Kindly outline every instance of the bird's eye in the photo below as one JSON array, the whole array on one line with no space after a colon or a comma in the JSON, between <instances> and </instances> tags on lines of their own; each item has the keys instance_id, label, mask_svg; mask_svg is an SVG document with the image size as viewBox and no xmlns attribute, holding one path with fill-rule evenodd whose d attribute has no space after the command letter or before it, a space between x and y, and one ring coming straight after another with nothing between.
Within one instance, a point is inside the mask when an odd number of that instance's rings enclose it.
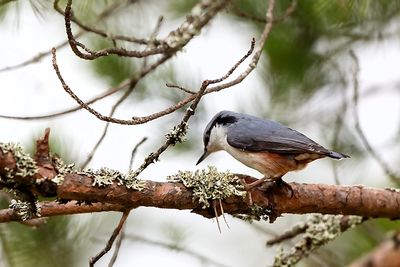
<instances>
[{"instance_id":1,"label":"bird's eye","mask_svg":"<svg viewBox=\"0 0 400 267\"><path fill-rule=\"evenodd\" d=\"M221 124L224 125L236 122L237 120L236 118L232 116L226 115L227 116L222 116L217 119L217 124Z\"/></svg>"}]
</instances>

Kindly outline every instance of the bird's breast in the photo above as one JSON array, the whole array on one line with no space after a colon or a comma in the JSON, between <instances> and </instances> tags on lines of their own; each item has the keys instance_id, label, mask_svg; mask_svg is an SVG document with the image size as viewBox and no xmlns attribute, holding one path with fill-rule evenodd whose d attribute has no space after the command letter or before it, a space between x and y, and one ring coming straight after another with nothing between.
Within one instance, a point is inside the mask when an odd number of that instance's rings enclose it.
<instances>
[{"instance_id":1,"label":"bird's breast","mask_svg":"<svg viewBox=\"0 0 400 267\"><path fill-rule=\"evenodd\" d=\"M237 160L249 167L254 169L258 171L267 177L274 178L278 178L284 175L290 171L300 170L304 168L307 164L317 158L312 156L299 154L299 155L282 154L267 152L268 151L258 152L252 152L239 149L233 147L229 145L224 146L224 150L226 151Z\"/></svg>"}]
</instances>

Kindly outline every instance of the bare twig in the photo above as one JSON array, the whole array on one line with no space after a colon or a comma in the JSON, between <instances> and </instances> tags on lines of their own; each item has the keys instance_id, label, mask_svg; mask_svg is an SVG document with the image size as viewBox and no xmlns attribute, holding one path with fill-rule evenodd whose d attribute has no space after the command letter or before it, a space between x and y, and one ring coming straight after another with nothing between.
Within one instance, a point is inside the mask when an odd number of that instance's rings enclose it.
<instances>
[{"instance_id":1,"label":"bare twig","mask_svg":"<svg viewBox=\"0 0 400 267\"><path fill-rule=\"evenodd\" d=\"M300 223L302 224L295 225L292 229L288 230L283 233L272 238L267 241L266 244L267 246L271 246L282 242L288 239L289 239L293 238L302 233L304 233L307 228L308 227L306 223Z\"/></svg>"},{"instance_id":2,"label":"bare twig","mask_svg":"<svg viewBox=\"0 0 400 267\"><path fill-rule=\"evenodd\" d=\"M98 51L92 51L83 44L77 41L74 37L71 30L71 25L72 9L71 11L72 0L68 0L65 10L65 25L69 43L72 50L78 57L89 60L92 60L96 58L113 54L125 57L132 57L141 58L158 54L171 54L180 50L219 12L228 2L228 0L219 0L211 2L203 3L205 1L201 1L191 10L194 11L179 28L174 31L170 32L168 36L161 42L149 48L139 51L113 47L108 48ZM79 48L83 49L86 53L81 52Z\"/></svg>"},{"instance_id":3,"label":"bare twig","mask_svg":"<svg viewBox=\"0 0 400 267\"><path fill-rule=\"evenodd\" d=\"M121 56L132 57L137 57L139 58L148 56L167 52L169 46L161 46L155 47L151 49L140 51L132 51L121 48L117 48L115 47L104 49L100 51L93 51L88 48L83 44L76 40L73 34L71 29L72 7L72 0L68 0L65 10L64 16L65 20L65 25L69 43L72 50L75 54L81 58L91 60L103 56L107 56L113 54ZM107 36L105 33L98 31L95 32L105 37ZM80 51L78 47L82 48L87 53L85 54ZM86 28L86 30L90 29L94 31L92 28ZM80 24L81 28L84 25Z\"/></svg>"},{"instance_id":4,"label":"bare twig","mask_svg":"<svg viewBox=\"0 0 400 267\"><path fill-rule=\"evenodd\" d=\"M114 251L112 256L108 265L108 267L112 267L115 263L118 257L120 248L122 243L122 241L125 237L125 224L121 230L121 232L118 236L116 242Z\"/></svg>"},{"instance_id":5,"label":"bare twig","mask_svg":"<svg viewBox=\"0 0 400 267\"><path fill-rule=\"evenodd\" d=\"M19 120L37 120L54 118L56 117L65 115L79 110L83 107L79 105L79 106L61 111L57 112L55 112L43 115L31 116L19 116L1 115L0 113L0 118L12 119ZM125 88L129 85L131 81L128 81L116 87L112 88L101 94L85 102L86 105L90 105L115 93Z\"/></svg>"},{"instance_id":6,"label":"bare twig","mask_svg":"<svg viewBox=\"0 0 400 267\"><path fill-rule=\"evenodd\" d=\"M128 170L130 171L132 168L133 160L136 154L137 150L147 139L147 137L144 137L143 139L136 144L131 153L130 162L129 161L129 166Z\"/></svg>"},{"instance_id":7,"label":"bare twig","mask_svg":"<svg viewBox=\"0 0 400 267\"><path fill-rule=\"evenodd\" d=\"M0 69L0 72L10 71L27 66L31 64L40 62L44 57L51 55L51 48L47 51L39 53L31 58L23 61L23 62L14 65L3 67L5 68ZM97 16L95 21L97 22L104 18L108 17L113 11L121 5L120 1L116 1L115 3L111 5L106 9L104 10ZM59 44L55 46L57 50L63 48L68 44L68 40L64 41ZM87 31L79 31L75 36L75 38L79 38L87 33ZM55 9L60 12L61 9L58 6L58 4L59 0L55 0L54 5ZM88 30L91 28L85 28Z\"/></svg>"},{"instance_id":8,"label":"bare twig","mask_svg":"<svg viewBox=\"0 0 400 267\"><path fill-rule=\"evenodd\" d=\"M43 58L50 55L51 54L51 50L50 50L43 52L39 53L31 58L23 61L23 62L13 65L4 67L0 69L0 73L3 72L15 70L29 65L31 64L40 62ZM55 46L57 48L55 49L60 49L64 47L68 44L68 41L65 41ZM80 37L83 33L84 32L79 32L81 33L76 34L76 38Z\"/></svg>"},{"instance_id":9,"label":"bare twig","mask_svg":"<svg viewBox=\"0 0 400 267\"><path fill-rule=\"evenodd\" d=\"M226 5L227 1L220 0L210 5L206 5L201 2L192 9L192 13L197 15L188 16L186 20L177 30L170 32L167 38L169 38L173 44L174 47L179 50L185 45L194 37L195 33L194 28L197 32L212 19L218 12L221 9ZM142 124L160 117L169 114L195 99L195 95L192 97L178 103L162 111L143 117L135 117L131 120L118 119L108 116L103 115L87 105L74 93L66 83L60 73L56 60L55 49L52 50L53 58L53 66L60 81L65 91L80 105L94 115L99 119L104 121L126 125L131 125ZM171 57L175 52L168 52L154 64L150 67L148 67L148 71L146 74ZM198 7L201 7L203 13L199 15ZM188 31L188 35L184 33ZM230 86L225 86L226 88ZM136 83L137 81L132 82Z\"/></svg>"},{"instance_id":10,"label":"bare twig","mask_svg":"<svg viewBox=\"0 0 400 267\"><path fill-rule=\"evenodd\" d=\"M123 240L125 236L125 225L124 225L121 230L120 234L118 236L113 254L108 265L108 267L112 267L116 261L117 257L118 257L120 248ZM139 146L144 143L147 139L147 137L145 137L138 143L137 143L132 151L130 161L129 168L129 170L130 172L133 160L133 159Z\"/></svg>"},{"instance_id":11,"label":"bare twig","mask_svg":"<svg viewBox=\"0 0 400 267\"><path fill-rule=\"evenodd\" d=\"M275 7L275 0L270 0L268 6L266 14L266 20L267 22L261 35L259 40L258 45L254 50L254 54L252 59L247 69L243 72L235 79L231 81L208 89L206 93L216 92L226 88L230 87L239 83L242 81L253 71L257 64L262 53L263 48L266 41L272 28L273 22L273 11Z\"/></svg>"},{"instance_id":12,"label":"bare twig","mask_svg":"<svg viewBox=\"0 0 400 267\"><path fill-rule=\"evenodd\" d=\"M164 18L163 16L159 16L158 20L157 21L153 31L150 36L150 40L154 40L159 32L161 28L161 26L163 22ZM143 60L142 65L142 69L145 69L147 67L148 59L146 56ZM149 44L148 47L151 47L151 44Z\"/></svg>"},{"instance_id":13,"label":"bare twig","mask_svg":"<svg viewBox=\"0 0 400 267\"><path fill-rule=\"evenodd\" d=\"M359 118L358 111L359 87L358 77L360 69L359 65L359 61L354 51L350 50L350 55L354 61L355 65L353 75L353 106L354 104L353 110L354 114L355 126L357 132L360 137L363 144L368 152L375 160L381 167L385 173L390 179L394 184L400 185L400 176L396 174L374 149L370 143L362 130Z\"/></svg>"},{"instance_id":14,"label":"bare twig","mask_svg":"<svg viewBox=\"0 0 400 267\"><path fill-rule=\"evenodd\" d=\"M166 82L166 86L171 88L175 88L187 93L192 94L192 95L196 93L195 92L187 89L181 86L173 84L167 83Z\"/></svg>"},{"instance_id":15,"label":"bare twig","mask_svg":"<svg viewBox=\"0 0 400 267\"><path fill-rule=\"evenodd\" d=\"M204 80L199 90L194 96L194 100L186 111L184 116L181 122L173 129L174 133L168 137L165 143L156 151L149 154L145 159L143 163L134 173L134 177L138 176L140 173L152 163L158 160L160 155L171 145L175 145L175 143L180 142L181 138L185 135L188 127L188 121L195 111L200 100L204 94L209 85L221 82L228 78L245 59L250 56L254 48L255 39L253 39L249 50L229 71L223 76L219 78L211 80Z\"/></svg>"},{"instance_id":16,"label":"bare twig","mask_svg":"<svg viewBox=\"0 0 400 267\"><path fill-rule=\"evenodd\" d=\"M227 267L227 265L221 263L209 258L209 257L205 256L194 250L192 250L186 247L182 246L177 247L175 244L158 241L151 240L141 236L132 234L127 234L126 237L129 241L134 242L140 242L159 247L171 250L175 250L188 255L199 260L200 262L211 264L212 266Z\"/></svg>"},{"instance_id":17,"label":"bare twig","mask_svg":"<svg viewBox=\"0 0 400 267\"><path fill-rule=\"evenodd\" d=\"M143 38L139 38L128 36L119 35L108 33L102 30L95 28L96 27L86 25L82 22L72 15L70 19L72 21L82 29L88 32L90 32L98 35L102 37L107 38L113 41L114 42L118 40L123 41L130 42L143 45L147 45L151 43L157 44L162 42L154 39L150 40L147 40ZM55 0L53 6L56 11L65 17L65 12L60 8L59 4L59 0ZM122 4L117 1L111 5L109 9L115 10L115 9ZM134 1L123 1L126 3L132 2Z\"/></svg>"},{"instance_id":18,"label":"bare twig","mask_svg":"<svg viewBox=\"0 0 400 267\"><path fill-rule=\"evenodd\" d=\"M133 77L129 81L129 87L127 91L116 101L112 107L108 117L112 117L118 108L129 96L134 90L136 85L139 81L141 79L154 70L159 66L168 60L173 56L171 55L167 55L162 57L158 60L146 68L141 70L141 72ZM81 166L81 168L85 168L89 164L96 152L98 148L105 138L109 127L111 122L107 122L104 128L100 137L92 149L85 161Z\"/></svg>"},{"instance_id":19,"label":"bare twig","mask_svg":"<svg viewBox=\"0 0 400 267\"><path fill-rule=\"evenodd\" d=\"M117 226L114 230L111 236L103 250L95 256L90 258L89 261L89 266L93 267L98 260L108 252L111 248L115 240L119 234L124 225L125 222L129 215L130 211L131 210L128 210L124 211L120 220Z\"/></svg>"}]
</instances>

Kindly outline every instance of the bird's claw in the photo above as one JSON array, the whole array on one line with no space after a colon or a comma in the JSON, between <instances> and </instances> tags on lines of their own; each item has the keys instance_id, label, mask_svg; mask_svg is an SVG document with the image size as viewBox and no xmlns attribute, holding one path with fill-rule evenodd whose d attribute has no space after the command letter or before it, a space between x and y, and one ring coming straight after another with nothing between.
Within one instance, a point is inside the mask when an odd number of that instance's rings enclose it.
<instances>
[{"instance_id":1,"label":"bird's claw","mask_svg":"<svg viewBox=\"0 0 400 267\"><path fill-rule=\"evenodd\" d=\"M267 180L262 183L257 189L258 189L265 192L267 191L274 190L284 190L290 198L292 198L294 194L294 192L290 184L287 183L281 178L274 180Z\"/></svg>"}]
</instances>

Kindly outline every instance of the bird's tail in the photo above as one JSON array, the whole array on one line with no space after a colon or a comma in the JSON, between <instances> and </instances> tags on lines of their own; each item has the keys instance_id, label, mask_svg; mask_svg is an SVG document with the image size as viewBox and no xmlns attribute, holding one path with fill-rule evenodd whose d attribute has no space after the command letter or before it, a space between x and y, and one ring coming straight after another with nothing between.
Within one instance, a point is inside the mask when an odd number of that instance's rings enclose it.
<instances>
[{"instance_id":1,"label":"bird's tail","mask_svg":"<svg viewBox=\"0 0 400 267\"><path fill-rule=\"evenodd\" d=\"M350 156L348 156L348 155L333 151L330 151L328 155L328 157L330 157L336 159L350 158Z\"/></svg>"}]
</instances>

